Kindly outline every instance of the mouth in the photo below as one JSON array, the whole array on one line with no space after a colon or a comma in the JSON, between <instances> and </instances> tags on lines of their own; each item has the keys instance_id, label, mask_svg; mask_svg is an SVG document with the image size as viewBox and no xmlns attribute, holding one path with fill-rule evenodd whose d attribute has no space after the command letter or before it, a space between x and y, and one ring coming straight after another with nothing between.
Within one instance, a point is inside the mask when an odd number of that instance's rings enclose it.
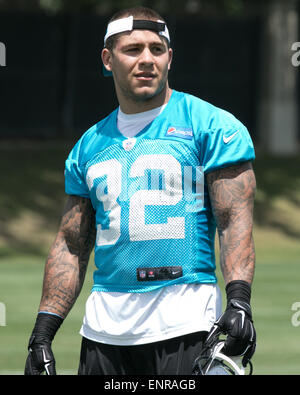
<instances>
[{"instance_id":1,"label":"mouth","mask_svg":"<svg viewBox=\"0 0 300 395\"><path fill-rule=\"evenodd\" d=\"M150 72L140 72L139 74L138 72L135 76L138 80L143 81L150 81L154 79L155 78L155 74Z\"/></svg>"}]
</instances>

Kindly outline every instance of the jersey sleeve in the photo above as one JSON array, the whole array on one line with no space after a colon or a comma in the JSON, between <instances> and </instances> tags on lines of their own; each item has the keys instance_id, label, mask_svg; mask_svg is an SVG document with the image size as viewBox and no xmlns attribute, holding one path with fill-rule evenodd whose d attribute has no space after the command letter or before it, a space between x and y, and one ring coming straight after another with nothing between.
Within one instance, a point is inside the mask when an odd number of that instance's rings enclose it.
<instances>
[{"instance_id":1,"label":"jersey sleeve","mask_svg":"<svg viewBox=\"0 0 300 395\"><path fill-rule=\"evenodd\" d=\"M240 122L234 118L235 121L206 131L202 133L201 146L202 165L205 173L242 162L255 160L255 152L252 140L246 127Z\"/></svg>"},{"instance_id":2,"label":"jersey sleeve","mask_svg":"<svg viewBox=\"0 0 300 395\"><path fill-rule=\"evenodd\" d=\"M89 190L86 183L84 173L84 166L81 162L81 148L82 140L79 140L71 151L65 163L65 190L66 194L71 195L77 195L82 197L89 198Z\"/></svg>"}]
</instances>

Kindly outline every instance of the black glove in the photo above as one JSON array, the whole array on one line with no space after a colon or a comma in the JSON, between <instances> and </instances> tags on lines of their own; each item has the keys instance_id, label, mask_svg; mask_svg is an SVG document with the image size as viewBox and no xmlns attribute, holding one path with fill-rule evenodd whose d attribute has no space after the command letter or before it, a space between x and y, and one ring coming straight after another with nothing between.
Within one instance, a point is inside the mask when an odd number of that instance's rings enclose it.
<instances>
[{"instance_id":1,"label":"black glove","mask_svg":"<svg viewBox=\"0 0 300 395\"><path fill-rule=\"evenodd\" d=\"M45 313L39 313L36 320L35 326L29 341L28 350L28 354L25 366L25 375L41 375L44 371L48 375L56 375L55 360L51 347L52 341L56 333L64 319L56 315Z\"/></svg>"},{"instance_id":2,"label":"black glove","mask_svg":"<svg viewBox=\"0 0 300 395\"><path fill-rule=\"evenodd\" d=\"M222 352L229 356L243 356L242 361L244 368L255 352L256 342L256 333L253 324L250 303L251 290L250 286L246 281L236 280L227 284L226 288L227 300L227 306L225 311L217 321L215 324L223 334L227 335Z\"/></svg>"}]
</instances>

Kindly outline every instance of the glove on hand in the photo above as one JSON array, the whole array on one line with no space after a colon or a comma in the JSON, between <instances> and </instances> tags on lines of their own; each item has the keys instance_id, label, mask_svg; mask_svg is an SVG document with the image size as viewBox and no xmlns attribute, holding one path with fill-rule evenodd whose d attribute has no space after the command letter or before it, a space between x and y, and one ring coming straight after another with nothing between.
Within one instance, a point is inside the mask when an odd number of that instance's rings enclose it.
<instances>
[{"instance_id":1,"label":"glove on hand","mask_svg":"<svg viewBox=\"0 0 300 395\"><path fill-rule=\"evenodd\" d=\"M249 284L244 281L237 280L231 282L226 286L227 300L227 306L225 311L217 321L215 324L223 334L227 335L223 350L224 354L231 356L243 356L242 361L244 368L255 352L256 342L256 333L253 324L250 303L251 288Z\"/></svg>"},{"instance_id":2,"label":"glove on hand","mask_svg":"<svg viewBox=\"0 0 300 395\"><path fill-rule=\"evenodd\" d=\"M25 366L25 375L41 375L44 371L48 375L56 375L55 360L51 347L52 340L64 319L56 315L45 313L39 313L36 320L36 323L29 341L28 350L28 354Z\"/></svg>"},{"instance_id":3,"label":"glove on hand","mask_svg":"<svg viewBox=\"0 0 300 395\"><path fill-rule=\"evenodd\" d=\"M51 347L51 343L43 342L45 343L34 343L35 338L31 338L28 349L29 351L25 367L25 375L40 375L45 371L47 375L56 375L55 362L54 356Z\"/></svg>"}]
</instances>

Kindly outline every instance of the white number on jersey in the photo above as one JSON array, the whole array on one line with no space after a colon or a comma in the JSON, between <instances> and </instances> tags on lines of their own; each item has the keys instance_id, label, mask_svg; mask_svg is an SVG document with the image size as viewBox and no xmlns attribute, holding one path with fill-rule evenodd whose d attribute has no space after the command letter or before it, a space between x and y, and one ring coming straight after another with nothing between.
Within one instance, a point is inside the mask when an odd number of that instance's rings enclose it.
<instances>
[{"instance_id":1,"label":"white number on jersey","mask_svg":"<svg viewBox=\"0 0 300 395\"><path fill-rule=\"evenodd\" d=\"M141 189L134 192L130 199L129 222L129 235L131 241L140 241L160 239L181 239L185 237L185 217L168 217L166 223L145 224L145 210L146 206L151 206L176 205L182 198L182 175L181 166L177 159L171 155L165 154L153 154L151 155L143 155L137 158L129 170L129 177L144 177L146 170L158 169L164 171L164 189L157 190ZM88 170L87 175L87 184L90 190L93 186L96 179L100 177L106 176L106 188L103 188L103 183L99 183L96 188L96 196L103 204L104 211L109 211L109 229L103 229L101 225L97 225L97 232L96 245L101 246L112 245L116 243L121 234L121 208L117 201L122 191L122 164L116 159L111 159L91 166Z\"/></svg>"}]
</instances>

